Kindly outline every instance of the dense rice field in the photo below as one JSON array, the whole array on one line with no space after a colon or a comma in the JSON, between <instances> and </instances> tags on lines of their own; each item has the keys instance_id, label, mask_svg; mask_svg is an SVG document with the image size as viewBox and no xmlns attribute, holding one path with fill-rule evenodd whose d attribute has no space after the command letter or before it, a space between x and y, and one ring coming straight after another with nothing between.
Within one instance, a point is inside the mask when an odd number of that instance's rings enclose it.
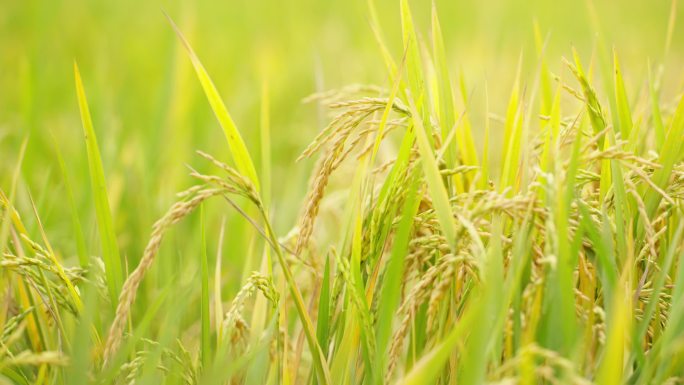
<instances>
[{"instance_id":1,"label":"dense rice field","mask_svg":"<svg viewBox=\"0 0 684 385\"><path fill-rule=\"evenodd\" d=\"M676 1L369 0L331 1L298 0L163 2L65 0L52 2L0 0L0 384L684 384L684 42L683 11Z\"/></svg>"}]
</instances>

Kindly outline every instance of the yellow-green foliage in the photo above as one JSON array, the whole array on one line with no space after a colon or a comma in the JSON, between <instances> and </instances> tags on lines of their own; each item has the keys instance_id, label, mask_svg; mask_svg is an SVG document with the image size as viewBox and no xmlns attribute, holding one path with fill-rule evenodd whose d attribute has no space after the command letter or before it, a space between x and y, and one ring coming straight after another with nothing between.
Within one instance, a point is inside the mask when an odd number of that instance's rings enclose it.
<instances>
[{"instance_id":1,"label":"yellow-green foliage","mask_svg":"<svg viewBox=\"0 0 684 385\"><path fill-rule=\"evenodd\" d=\"M6 4L0 20L0 67L16 56L18 75L0 74L0 375L0 384L673 384L684 382L684 92L678 70L684 62L677 4L630 1L612 5L570 2L422 2L414 1L321 2L317 1L173 4L166 13L126 0L120 3ZM76 57L80 66L52 65L53 58ZM492 39L516 44L516 49L492 48Z\"/></svg>"}]
</instances>

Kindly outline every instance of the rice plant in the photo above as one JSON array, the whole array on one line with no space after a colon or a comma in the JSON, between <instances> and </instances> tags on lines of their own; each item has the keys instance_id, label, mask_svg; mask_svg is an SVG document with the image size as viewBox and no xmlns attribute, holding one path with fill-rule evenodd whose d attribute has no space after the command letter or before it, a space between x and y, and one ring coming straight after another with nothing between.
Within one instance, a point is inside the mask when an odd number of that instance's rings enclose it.
<instances>
[{"instance_id":1,"label":"rice plant","mask_svg":"<svg viewBox=\"0 0 684 385\"><path fill-rule=\"evenodd\" d=\"M112 157L95 109L89 94L96 80L79 72L86 67L73 63L73 115L81 117L84 172L69 167L61 149L79 138L52 136L52 155L29 154L27 139L13 149L12 167L0 192L0 383L19 384L673 384L684 382L684 90L665 77L665 57L682 53L675 35L678 7L673 0L665 24L663 63L650 60L638 90L629 89L618 49L598 35L590 57L569 46L564 57L550 58L542 29L536 23L532 72L523 71L523 60L499 63L514 79L512 89L496 83L474 91L450 63L437 5L399 0L400 49L388 43L374 1L367 2L367 39L373 39L381 61L364 63L385 71L374 83L313 90L301 108L318 109L322 127L284 166L286 170L313 164L302 202L281 199L287 190L273 181L276 115L272 114L268 78L252 97L260 98L256 128L237 124L209 71L172 13L160 15L183 58L175 64L193 70L203 107L213 112L221 131L202 133L228 146L196 149L192 158L170 166L183 182L177 196L137 197L148 206L124 214L148 225L122 234L117 217L129 207L118 207L122 186L109 180L104 162ZM22 170L27 160L57 165L57 184L32 185ZM44 225L56 198L67 216L60 232ZM411 10L430 12L429 29L418 28ZM508 94L506 105L490 104L489 95ZM244 138L246 132L259 134L258 152ZM87 190L88 216L81 213L83 188ZM157 151L149 141L131 152ZM169 144L171 152L183 147L182 140Z\"/></svg>"}]
</instances>

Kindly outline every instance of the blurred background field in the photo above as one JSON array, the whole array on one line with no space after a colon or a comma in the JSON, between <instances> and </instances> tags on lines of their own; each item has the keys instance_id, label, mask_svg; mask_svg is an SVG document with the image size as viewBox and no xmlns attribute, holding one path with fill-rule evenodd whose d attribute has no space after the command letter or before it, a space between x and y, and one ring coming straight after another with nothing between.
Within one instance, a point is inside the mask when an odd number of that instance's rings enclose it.
<instances>
[{"instance_id":1,"label":"blurred background field","mask_svg":"<svg viewBox=\"0 0 684 385\"><path fill-rule=\"evenodd\" d=\"M146 243L151 225L175 199L173 193L191 185L186 164L201 168L204 164L194 153L197 148L229 161L226 142L196 79L187 56L161 10L166 10L187 36L212 77L259 167L263 169L259 132L262 96L268 94L271 146L273 216L277 232L284 235L294 223L307 191L313 161L293 162L328 119L325 111L300 100L314 92L360 82L388 87L385 67L368 21L366 1L277 0L171 1L0 0L0 187L7 192L23 141L28 138L16 200L26 222L36 230L28 194L34 199L54 248L69 264L76 265L76 251L64 181L56 160L56 144L63 154L90 255L99 254L93 200L73 78L73 61L79 64L99 140L119 246L129 265L135 265ZM548 34L546 50L552 72L570 78L560 59L570 57L573 45L588 64L600 33L620 56L629 95L641 98L648 78L647 59L664 66L663 101L673 100L684 81L684 24L675 24L668 56L664 56L671 2L662 0L555 1L499 0L437 0L452 73L462 73L469 92L473 95L472 110L473 129L476 135L484 123L484 100L486 87L492 113L502 115L515 77L518 58L522 57L522 79L526 85L534 83L538 61L534 46L533 24L536 19L543 34ZM195 256L199 242L196 217L174 230L148 286L161 288L181 275L190 286L199 266ZM216 202L208 205L207 220L215 230L222 216L227 215L227 243L224 253L226 291L237 290L242 274L255 266L245 266L243 256L253 242L253 233L239 216ZM382 30L396 58L402 56L399 8L396 0L375 0ZM429 38L430 1L410 1L419 33ZM326 212L323 218L330 225L335 213ZM502 128L492 123L493 137ZM681 5L677 10L678 19L684 16ZM211 256L216 246L209 245Z\"/></svg>"}]
</instances>

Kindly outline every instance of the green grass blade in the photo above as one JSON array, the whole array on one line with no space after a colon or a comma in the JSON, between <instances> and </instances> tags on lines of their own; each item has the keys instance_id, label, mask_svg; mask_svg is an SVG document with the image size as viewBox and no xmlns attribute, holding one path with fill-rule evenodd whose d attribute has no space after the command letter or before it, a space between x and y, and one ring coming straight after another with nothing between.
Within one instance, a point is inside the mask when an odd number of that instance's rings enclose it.
<instances>
[{"instance_id":1,"label":"green grass blade","mask_svg":"<svg viewBox=\"0 0 684 385\"><path fill-rule=\"evenodd\" d=\"M625 346L631 330L631 318L632 311L630 308L628 291L626 287L627 283L626 275L621 279L614 292L613 300L613 310L609 317L607 328L607 338L603 354L599 366L596 380L596 384L601 385L616 385L623 384L623 379Z\"/></svg>"},{"instance_id":2,"label":"green grass blade","mask_svg":"<svg viewBox=\"0 0 684 385\"><path fill-rule=\"evenodd\" d=\"M222 329L221 325L223 324L223 305L221 295L222 281L221 279L222 265L223 245L225 233L225 217L222 217L217 248L214 276L214 288L213 292L214 298L214 318L216 333L216 346L223 340Z\"/></svg>"},{"instance_id":3,"label":"green grass blade","mask_svg":"<svg viewBox=\"0 0 684 385\"><path fill-rule=\"evenodd\" d=\"M601 162L600 183L599 190L599 194L600 202L604 202L607 195L612 186L611 159L602 159ZM610 140L604 140L603 150L607 150L610 146Z\"/></svg>"},{"instance_id":4,"label":"green grass blade","mask_svg":"<svg viewBox=\"0 0 684 385\"><path fill-rule=\"evenodd\" d=\"M201 338L200 343L201 361L204 368L208 367L212 356L211 353L212 349L211 342L210 318L209 303L209 280L208 261L206 243L206 235L205 220L204 205L200 205L200 211L201 243L200 248L201 272L200 276L201 290L200 310L201 318ZM219 324L216 328L220 328Z\"/></svg>"},{"instance_id":5,"label":"green grass blade","mask_svg":"<svg viewBox=\"0 0 684 385\"><path fill-rule=\"evenodd\" d=\"M318 312L316 330L316 336L323 352L327 352L328 348L328 341L330 329L330 308L331 280L330 273L331 271L330 258L326 257L318 304Z\"/></svg>"},{"instance_id":6,"label":"green grass blade","mask_svg":"<svg viewBox=\"0 0 684 385\"><path fill-rule=\"evenodd\" d=\"M615 51L613 52L614 64L614 73L615 93L616 103L618 111L617 113L619 126L619 132L621 132L622 138L626 140L630 139L630 133L633 125L631 116L632 114L629 106L629 102L627 97L623 78L617 55Z\"/></svg>"},{"instance_id":7,"label":"green grass blade","mask_svg":"<svg viewBox=\"0 0 684 385\"><path fill-rule=\"evenodd\" d=\"M571 204L575 198L576 176L579 167L581 142L581 130L578 130L574 142L571 158L564 175L556 173L557 180L551 190L554 194L547 197L549 208L552 214L549 220L547 234L549 252L556 256L557 262L549 270L546 277L545 310L546 315L545 338L542 342L546 347L553 349L564 355L568 355L574 347L576 341L577 325L574 308L564 305L570 303L575 303L574 282L573 274L577 261L577 246L575 241L581 236L581 231L576 231L573 239L569 230L571 215Z\"/></svg>"},{"instance_id":8,"label":"green grass blade","mask_svg":"<svg viewBox=\"0 0 684 385\"><path fill-rule=\"evenodd\" d=\"M393 242L391 253L386 266L380 293L376 327L376 343L380 368L376 369L376 385L383 382L385 371L385 365L387 361L387 349L392 330L392 322L401 294L401 279L403 275L405 258L407 254L414 218L419 206L418 191L418 180L414 177L401 213L401 218Z\"/></svg>"},{"instance_id":9,"label":"green grass blade","mask_svg":"<svg viewBox=\"0 0 684 385\"><path fill-rule=\"evenodd\" d=\"M522 149L522 130L523 126L522 121L523 107L520 101L520 76L522 61L522 54L518 64L518 68L512 92L510 97L506 115L503 146L503 163L502 167L500 192L507 188L511 188L510 193L515 192L516 176L518 174L521 149Z\"/></svg>"},{"instance_id":10,"label":"green grass blade","mask_svg":"<svg viewBox=\"0 0 684 385\"><path fill-rule=\"evenodd\" d=\"M482 158L480 173L479 188L484 189L488 188L490 181L490 141L491 143L490 135L490 120L489 116L490 110L488 90L487 84L485 84L485 112L484 135Z\"/></svg>"},{"instance_id":11,"label":"green grass blade","mask_svg":"<svg viewBox=\"0 0 684 385\"><path fill-rule=\"evenodd\" d=\"M478 289L481 294L479 300L473 303L475 315L473 316L479 321L469 329L469 336L465 344L463 356L462 369L459 375L459 383L467 385L476 385L484 383L486 375L486 370L491 354L497 355L493 348L496 343L495 338L501 334L500 330L503 326L503 322L509 313L503 310L509 308L509 302L504 300L503 284L504 280L503 251L501 241L501 236L503 229L503 220L499 217L494 217L492 225L492 235L486 257L486 261L483 267L483 283Z\"/></svg>"},{"instance_id":12,"label":"green grass blade","mask_svg":"<svg viewBox=\"0 0 684 385\"><path fill-rule=\"evenodd\" d=\"M441 176L439 169L420 115L413 100L409 98L408 102L420 154L422 167L427 181L429 195L432 199L436 215L448 244L455 253L456 251L456 226L448 195Z\"/></svg>"},{"instance_id":13,"label":"green grass blade","mask_svg":"<svg viewBox=\"0 0 684 385\"><path fill-rule=\"evenodd\" d=\"M95 203L96 214L101 243L101 249L106 271L108 289L113 306L116 306L123 279L121 260L108 199L107 188L97 140L88 106L85 92L77 64L74 62L75 83L86 145L92 190Z\"/></svg>"},{"instance_id":14,"label":"green grass blade","mask_svg":"<svg viewBox=\"0 0 684 385\"><path fill-rule=\"evenodd\" d=\"M407 0L400 0L400 8L402 31L403 43L407 50L406 66L407 70L409 90L415 99L417 110L422 112L425 82L423 74L421 57L416 32L414 28L413 20L410 8Z\"/></svg>"},{"instance_id":15,"label":"green grass blade","mask_svg":"<svg viewBox=\"0 0 684 385\"><path fill-rule=\"evenodd\" d=\"M231 154L239 172L251 180L251 181L259 191L259 180L252 160L245 144L232 118L224 104L215 86L195 52L180 30L170 17L169 15L165 13L168 20L188 53L196 72L198 78L215 115L224 132L230 148Z\"/></svg>"},{"instance_id":16,"label":"green grass blade","mask_svg":"<svg viewBox=\"0 0 684 385\"><path fill-rule=\"evenodd\" d=\"M474 325L477 320L476 306L467 309L456 325L442 341L427 353L414 365L406 376L397 383L400 385L420 385L433 383L442 371L444 366L455 349Z\"/></svg>"}]
</instances>

